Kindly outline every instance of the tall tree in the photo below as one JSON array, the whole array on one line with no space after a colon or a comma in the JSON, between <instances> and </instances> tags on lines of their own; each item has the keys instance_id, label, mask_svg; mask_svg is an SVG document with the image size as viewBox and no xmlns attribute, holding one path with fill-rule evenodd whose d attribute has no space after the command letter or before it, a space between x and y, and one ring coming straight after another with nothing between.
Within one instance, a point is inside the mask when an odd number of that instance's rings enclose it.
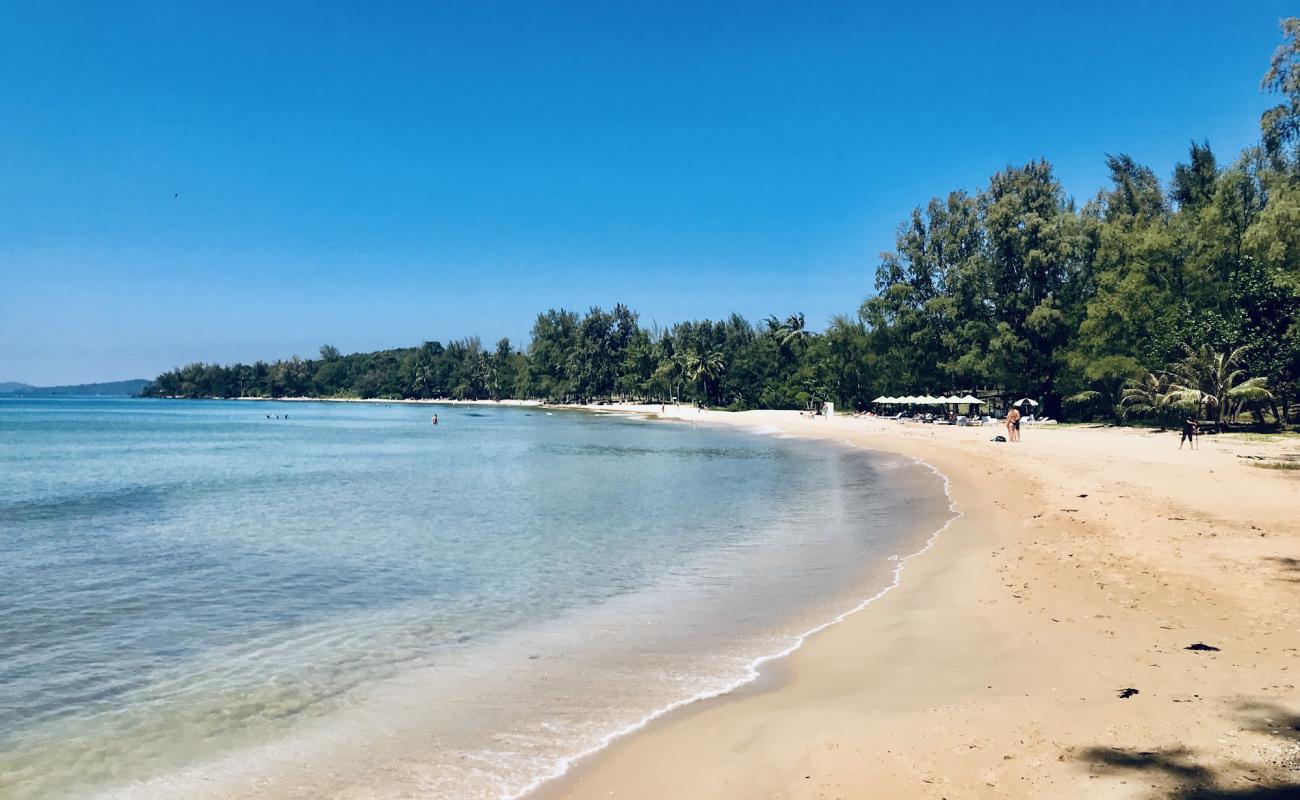
<instances>
[{"instance_id":1,"label":"tall tree","mask_svg":"<svg viewBox=\"0 0 1300 800\"><path fill-rule=\"evenodd\" d=\"M1274 53L1270 66L1262 81L1262 89L1282 95L1282 102L1264 112L1261 118L1262 143L1267 154L1282 163L1290 162L1293 169L1300 160L1293 151L1300 142L1300 18L1292 17L1282 20L1283 42Z\"/></svg>"}]
</instances>

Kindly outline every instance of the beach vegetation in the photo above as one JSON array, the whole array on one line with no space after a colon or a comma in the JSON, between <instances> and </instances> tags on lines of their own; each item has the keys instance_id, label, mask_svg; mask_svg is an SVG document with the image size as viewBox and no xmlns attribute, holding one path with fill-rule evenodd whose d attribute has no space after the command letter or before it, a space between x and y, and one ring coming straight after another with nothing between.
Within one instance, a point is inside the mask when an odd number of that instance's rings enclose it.
<instances>
[{"instance_id":1,"label":"beach vegetation","mask_svg":"<svg viewBox=\"0 0 1300 800\"><path fill-rule=\"evenodd\" d=\"M1218 352L1206 345L1195 351L1188 346L1186 357L1175 367L1166 399L1169 404L1190 410L1198 418L1208 415L1218 429L1222 428L1225 414L1234 418L1245 404L1271 401L1273 397L1267 386L1267 379L1263 377L1248 377L1240 366L1250 346L1242 346L1230 352Z\"/></svg>"},{"instance_id":2,"label":"beach vegetation","mask_svg":"<svg viewBox=\"0 0 1300 800\"><path fill-rule=\"evenodd\" d=\"M1162 430L1166 429L1172 421L1174 410L1172 399L1169 376L1165 371L1147 373L1138 379L1130 380L1122 391L1120 403L1121 413L1125 416L1148 417L1154 419Z\"/></svg>"},{"instance_id":3,"label":"beach vegetation","mask_svg":"<svg viewBox=\"0 0 1300 800\"><path fill-rule=\"evenodd\" d=\"M1106 155L1107 185L1081 201L1068 194L1045 158L1003 167L981 187L956 189L918 205L899 226L892 249L880 255L856 313L837 315L819 332L797 311L752 322L739 315L645 327L630 307L546 310L536 317L526 346L502 340L489 350L475 338L353 355L325 345L317 358L230 365L192 364L161 374L147 391L153 395L193 397L286 396L491 399L536 398L560 402L618 399L691 402L731 408L809 408L830 400L842 408L865 409L877 395L977 394L995 408L1021 396L1038 400L1040 417L1167 425L1179 414L1195 414L1221 429L1247 413L1255 427L1285 427L1300 417L1300 43L1300 19L1283 21L1283 42L1265 72L1261 87L1281 101L1261 116L1259 143L1226 160L1205 141L1194 141L1167 181L1125 152Z\"/></svg>"}]
</instances>

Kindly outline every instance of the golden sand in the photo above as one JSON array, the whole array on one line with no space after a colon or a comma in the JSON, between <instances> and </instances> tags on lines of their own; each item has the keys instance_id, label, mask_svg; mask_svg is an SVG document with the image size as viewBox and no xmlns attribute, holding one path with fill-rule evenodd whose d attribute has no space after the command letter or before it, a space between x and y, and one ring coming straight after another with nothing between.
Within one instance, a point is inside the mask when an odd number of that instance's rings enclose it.
<instances>
[{"instance_id":1,"label":"golden sand","mask_svg":"<svg viewBox=\"0 0 1300 800\"><path fill-rule=\"evenodd\" d=\"M665 415L710 424L774 426L788 432L923 458L947 475L961 516L929 552L907 563L900 587L862 611L810 638L803 648L775 665L761 684L669 715L597 754L539 792L541 798L895 798L1190 797L1194 788L1224 792L1213 797L1275 798L1300 788L1300 471L1259 469L1255 457L1300 452L1300 439L1204 436L1199 451L1177 450L1178 435L1125 429L1025 427L1022 443L992 444L1001 428L963 428L845 417L809 419L792 412L705 412L669 406ZM657 406L619 409L659 413Z\"/></svg>"}]
</instances>

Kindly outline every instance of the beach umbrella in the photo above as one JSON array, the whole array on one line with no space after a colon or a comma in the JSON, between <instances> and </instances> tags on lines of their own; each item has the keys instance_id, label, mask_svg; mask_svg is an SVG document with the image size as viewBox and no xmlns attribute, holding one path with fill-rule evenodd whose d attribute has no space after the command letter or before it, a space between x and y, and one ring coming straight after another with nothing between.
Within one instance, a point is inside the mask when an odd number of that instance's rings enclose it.
<instances>
[{"instance_id":1,"label":"beach umbrella","mask_svg":"<svg viewBox=\"0 0 1300 800\"><path fill-rule=\"evenodd\" d=\"M1037 407L1039 405L1037 401L1027 398L1023 398L1013 403L1017 406L1027 404L1033 407Z\"/></svg>"},{"instance_id":2,"label":"beach umbrella","mask_svg":"<svg viewBox=\"0 0 1300 800\"><path fill-rule=\"evenodd\" d=\"M874 403L887 403L891 402L891 398L888 398L884 396L880 396L871 401Z\"/></svg>"},{"instance_id":3,"label":"beach umbrella","mask_svg":"<svg viewBox=\"0 0 1300 800\"><path fill-rule=\"evenodd\" d=\"M929 395L922 396L924 397L919 398L919 402L928 405L933 405L940 404L943 402L940 399Z\"/></svg>"},{"instance_id":4,"label":"beach umbrella","mask_svg":"<svg viewBox=\"0 0 1300 800\"><path fill-rule=\"evenodd\" d=\"M960 404L964 402L962 398L955 395L943 397L942 399L945 404Z\"/></svg>"},{"instance_id":5,"label":"beach umbrella","mask_svg":"<svg viewBox=\"0 0 1300 800\"><path fill-rule=\"evenodd\" d=\"M967 394L959 400L959 402L972 405L984 405L983 401L969 394Z\"/></svg>"}]
</instances>

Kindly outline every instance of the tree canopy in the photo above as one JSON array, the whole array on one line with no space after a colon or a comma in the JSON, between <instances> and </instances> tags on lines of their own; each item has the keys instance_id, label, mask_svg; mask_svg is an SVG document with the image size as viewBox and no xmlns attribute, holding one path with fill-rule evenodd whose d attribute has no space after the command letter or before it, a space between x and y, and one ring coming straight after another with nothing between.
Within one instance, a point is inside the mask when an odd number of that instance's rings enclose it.
<instances>
[{"instance_id":1,"label":"tree canopy","mask_svg":"<svg viewBox=\"0 0 1300 800\"><path fill-rule=\"evenodd\" d=\"M976 393L1038 397L1049 415L1082 417L1164 413L1167 398L1188 397L1219 414L1229 400L1194 386L1186 373L1191 352L1204 364L1232 364L1234 399L1285 424L1295 412L1300 384L1300 18L1283 21L1283 40L1262 82L1282 101L1262 115L1260 144L1222 162L1206 142L1193 142L1167 182L1126 153L1105 155L1109 182L1081 206L1067 195L1046 159L998 170L982 188L955 190L919 205L898 228L893 250L879 255L871 293L853 316L840 314L815 333L797 311L754 323L738 315L646 328L627 305L578 312L553 308L538 315L524 348L502 339L489 351L476 338L347 356L327 344L316 358L224 366L196 363L161 374L147 391L153 395L199 397L281 396L589 400L604 398L678 399L734 408L803 408L827 399L845 407L865 408L877 394Z\"/></svg>"}]
</instances>

